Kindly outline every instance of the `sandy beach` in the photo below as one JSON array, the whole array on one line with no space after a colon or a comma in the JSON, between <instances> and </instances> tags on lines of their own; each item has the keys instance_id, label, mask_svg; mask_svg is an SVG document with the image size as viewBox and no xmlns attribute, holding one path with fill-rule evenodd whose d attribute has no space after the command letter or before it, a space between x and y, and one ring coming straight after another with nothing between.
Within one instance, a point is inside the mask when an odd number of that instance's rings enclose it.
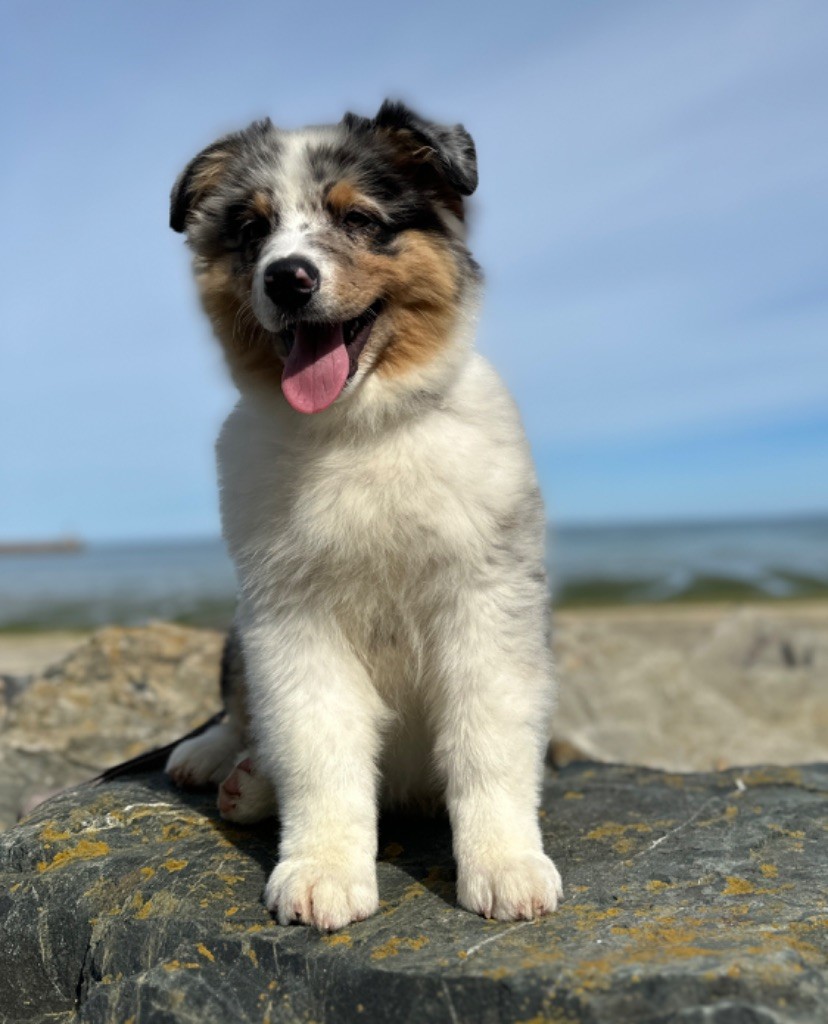
<instances>
[{"instance_id":1,"label":"sandy beach","mask_svg":"<svg viewBox=\"0 0 828 1024\"><path fill-rule=\"evenodd\" d=\"M62 659L88 636L88 632L52 631L41 632L0 633L0 675L23 676L36 674Z\"/></svg>"}]
</instances>

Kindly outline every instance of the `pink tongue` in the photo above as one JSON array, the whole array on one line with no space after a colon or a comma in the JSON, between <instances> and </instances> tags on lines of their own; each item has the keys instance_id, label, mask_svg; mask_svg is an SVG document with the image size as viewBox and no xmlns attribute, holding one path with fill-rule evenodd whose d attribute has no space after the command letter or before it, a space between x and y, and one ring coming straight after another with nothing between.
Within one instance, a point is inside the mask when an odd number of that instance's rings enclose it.
<instances>
[{"instance_id":1,"label":"pink tongue","mask_svg":"<svg viewBox=\"0 0 828 1024\"><path fill-rule=\"evenodd\" d=\"M295 341L284 367L281 384L286 399L295 410L304 413L316 413L330 406L340 394L347 380L349 369L349 358L345 345L341 325L311 324L300 323L297 327Z\"/></svg>"}]
</instances>

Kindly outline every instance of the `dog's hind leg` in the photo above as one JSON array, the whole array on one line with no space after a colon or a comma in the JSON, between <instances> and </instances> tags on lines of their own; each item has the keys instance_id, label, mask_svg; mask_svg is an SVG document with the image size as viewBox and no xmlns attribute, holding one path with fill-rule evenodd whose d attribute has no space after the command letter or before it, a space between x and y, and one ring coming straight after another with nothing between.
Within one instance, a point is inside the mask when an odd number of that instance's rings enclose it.
<instances>
[{"instance_id":1,"label":"dog's hind leg","mask_svg":"<svg viewBox=\"0 0 828 1024\"><path fill-rule=\"evenodd\" d=\"M217 803L222 818L230 821L249 824L263 820L276 814L277 804L274 789L270 782L256 770L249 756L245 755L237 762L232 770L220 784Z\"/></svg>"},{"instance_id":2,"label":"dog's hind leg","mask_svg":"<svg viewBox=\"0 0 828 1024\"><path fill-rule=\"evenodd\" d=\"M242 735L231 720L226 719L193 738L179 743L168 757L165 770L175 784L182 788L199 787L212 783L217 785L227 776L243 748Z\"/></svg>"}]
</instances>

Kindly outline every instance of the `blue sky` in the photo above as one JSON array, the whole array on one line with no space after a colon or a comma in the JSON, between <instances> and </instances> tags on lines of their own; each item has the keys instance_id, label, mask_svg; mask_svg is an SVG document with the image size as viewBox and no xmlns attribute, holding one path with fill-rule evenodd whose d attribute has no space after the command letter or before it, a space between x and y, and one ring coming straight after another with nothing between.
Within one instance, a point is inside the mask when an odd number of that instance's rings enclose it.
<instances>
[{"instance_id":1,"label":"blue sky","mask_svg":"<svg viewBox=\"0 0 828 1024\"><path fill-rule=\"evenodd\" d=\"M285 127L339 119L345 108L371 114L386 95L402 98L437 119L463 121L477 140L482 184L474 204L472 244L489 278L479 345L500 369L522 406L551 514L566 521L755 515L828 510L828 6L821 0L694 0L690 2L423 3L396 10L384 3L292 5L206 0L65 3L12 0L4 5L0 176L5 227L0 262L0 539L77 532L90 539L206 535L218 530L212 443L234 394L195 300L182 239L167 229L167 196L183 163L218 134L267 113Z\"/></svg>"}]
</instances>

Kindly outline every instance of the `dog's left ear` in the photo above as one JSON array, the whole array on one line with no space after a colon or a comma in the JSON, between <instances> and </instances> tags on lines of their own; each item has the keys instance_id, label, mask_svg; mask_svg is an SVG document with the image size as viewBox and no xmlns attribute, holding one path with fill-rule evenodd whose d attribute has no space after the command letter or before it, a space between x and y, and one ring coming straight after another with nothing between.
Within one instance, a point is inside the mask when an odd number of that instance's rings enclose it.
<instances>
[{"instance_id":1,"label":"dog's left ear","mask_svg":"<svg viewBox=\"0 0 828 1024\"><path fill-rule=\"evenodd\" d=\"M453 191L462 196L469 196L475 191L478 181L476 150L472 138L462 125L446 126L425 120L402 103L385 100L373 121L373 126L388 135L404 161L416 166L433 168Z\"/></svg>"}]
</instances>

